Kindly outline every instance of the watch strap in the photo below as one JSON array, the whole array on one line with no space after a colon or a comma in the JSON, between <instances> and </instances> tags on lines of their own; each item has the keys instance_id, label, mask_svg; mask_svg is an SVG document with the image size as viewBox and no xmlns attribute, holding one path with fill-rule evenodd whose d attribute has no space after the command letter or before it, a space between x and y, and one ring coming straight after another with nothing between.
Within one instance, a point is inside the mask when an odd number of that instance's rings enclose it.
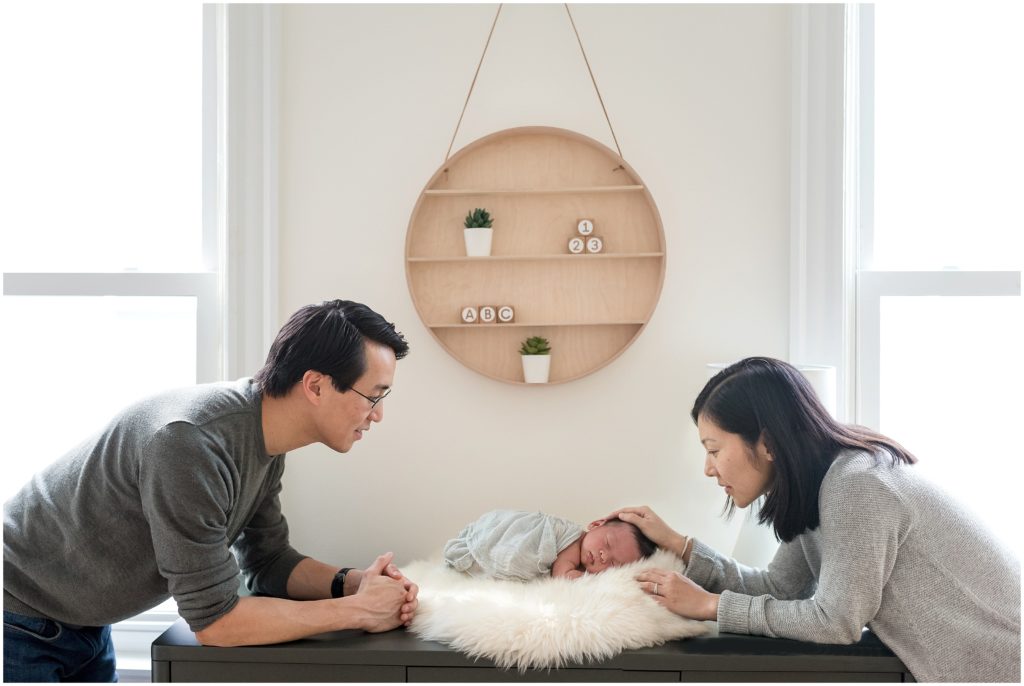
<instances>
[{"instance_id":1,"label":"watch strap","mask_svg":"<svg viewBox=\"0 0 1024 686\"><path fill-rule=\"evenodd\" d=\"M346 576L353 568L346 567L339 570L334 577L331 586L331 598L339 598L344 596L344 587Z\"/></svg>"}]
</instances>

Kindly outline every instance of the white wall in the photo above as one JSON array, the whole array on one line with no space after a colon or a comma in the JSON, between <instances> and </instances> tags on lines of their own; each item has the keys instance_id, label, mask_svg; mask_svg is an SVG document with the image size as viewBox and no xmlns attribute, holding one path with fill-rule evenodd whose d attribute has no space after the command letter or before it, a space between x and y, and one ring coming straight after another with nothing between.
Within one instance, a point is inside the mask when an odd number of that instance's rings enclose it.
<instances>
[{"instance_id":1,"label":"white wall","mask_svg":"<svg viewBox=\"0 0 1024 686\"><path fill-rule=\"evenodd\" d=\"M742 516L729 525L718 517L724 495L702 472L703 455L687 413L706 376L704 363L761 354L785 357L788 351L790 25L792 6L573 5L573 12L625 157L648 185L663 217L668 251L665 286L653 319L636 343L612 364L585 379L550 387L521 387L496 382L466 369L441 349L419 319L406 286L403 258L406 227L419 191L442 162L495 11L495 5L289 5L282 8L280 116L280 318L308 303L336 297L363 301L397 323L413 350L400 365L384 420L345 456L315 445L289 455L283 501L297 549L327 561L363 566L378 552L394 550L400 563L427 556L480 512L497 507L535 508L586 522L622 505L649 503L678 528L729 551ZM614 147L562 5L505 5L454 150L485 134L509 127L534 124L568 127Z\"/></svg>"}]
</instances>

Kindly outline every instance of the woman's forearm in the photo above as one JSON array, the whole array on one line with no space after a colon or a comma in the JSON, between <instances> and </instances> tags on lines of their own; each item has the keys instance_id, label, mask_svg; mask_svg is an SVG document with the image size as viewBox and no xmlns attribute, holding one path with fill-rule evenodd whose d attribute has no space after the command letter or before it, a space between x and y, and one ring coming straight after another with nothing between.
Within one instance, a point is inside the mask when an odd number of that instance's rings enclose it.
<instances>
[{"instance_id":1,"label":"woman's forearm","mask_svg":"<svg viewBox=\"0 0 1024 686\"><path fill-rule=\"evenodd\" d=\"M691 542L691 537L682 535L675 532L668 544L667 549L674 553L682 559L684 563L689 564L689 558L692 547Z\"/></svg>"}]
</instances>

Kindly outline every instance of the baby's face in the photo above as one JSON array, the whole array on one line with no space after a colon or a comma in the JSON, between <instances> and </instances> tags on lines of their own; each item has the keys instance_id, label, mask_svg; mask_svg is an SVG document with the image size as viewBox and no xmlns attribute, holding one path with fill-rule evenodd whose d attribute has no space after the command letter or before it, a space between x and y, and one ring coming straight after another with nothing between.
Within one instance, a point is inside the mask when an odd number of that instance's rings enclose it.
<instances>
[{"instance_id":1,"label":"baby's face","mask_svg":"<svg viewBox=\"0 0 1024 686\"><path fill-rule=\"evenodd\" d=\"M640 549L634 536L627 526L615 520L593 528L584 535L581 541L581 563L588 573L599 573L610 567L622 565L642 559Z\"/></svg>"}]
</instances>

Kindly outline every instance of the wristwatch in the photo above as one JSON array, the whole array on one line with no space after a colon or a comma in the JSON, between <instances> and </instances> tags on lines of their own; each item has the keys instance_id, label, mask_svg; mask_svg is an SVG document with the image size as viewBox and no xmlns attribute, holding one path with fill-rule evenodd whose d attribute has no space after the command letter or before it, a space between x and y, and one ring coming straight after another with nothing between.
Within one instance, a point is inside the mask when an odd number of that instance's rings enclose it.
<instances>
[{"instance_id":1,"label":"wristwatch","mask_svg":"<svg viewBox=\"0 0 1024 686\"><path fill-rule=\"evenodd\" d=\"M347 568L347 567L339 570L334 577L331 586L331 598L339 598L344 596L344 587L346 576L353 568Z\"/></svg>"}]
</instances>

